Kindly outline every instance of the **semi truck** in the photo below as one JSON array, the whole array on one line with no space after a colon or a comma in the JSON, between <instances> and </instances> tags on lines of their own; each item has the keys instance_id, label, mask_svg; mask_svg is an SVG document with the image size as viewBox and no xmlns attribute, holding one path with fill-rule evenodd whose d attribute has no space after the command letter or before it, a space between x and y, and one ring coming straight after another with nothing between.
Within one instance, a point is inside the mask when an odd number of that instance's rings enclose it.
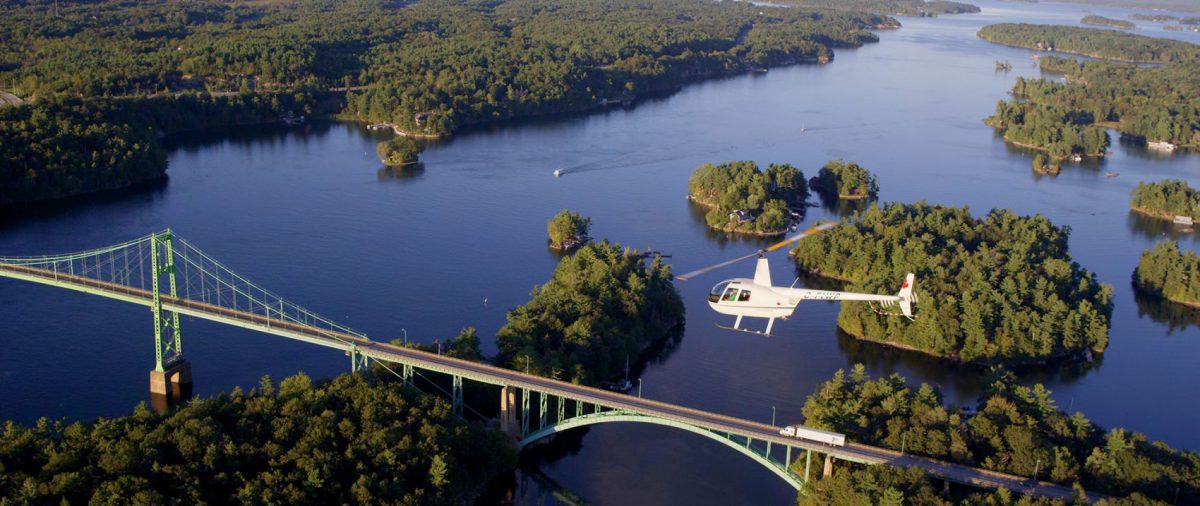
<instances>
[{"instance_id":1,"label":"semi truck","mask_svg":"<svg viewBox=\"0 0 1200 506\"><path fill-rule=\"evenodd\" d=\"M820 430L797 425L790 425L780 430L780 434L787 437L793 437L799 439L803 439L820 442L832 446L845 446L845 435L843 434Z\"/></svg>"}]
</instances>

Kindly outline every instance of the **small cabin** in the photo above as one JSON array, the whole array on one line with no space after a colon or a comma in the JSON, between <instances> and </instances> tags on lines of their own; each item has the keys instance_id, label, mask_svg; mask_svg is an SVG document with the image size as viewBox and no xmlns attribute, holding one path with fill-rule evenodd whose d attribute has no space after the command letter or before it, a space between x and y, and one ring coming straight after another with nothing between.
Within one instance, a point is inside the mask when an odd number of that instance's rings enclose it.
<instances>
[{"instance_id":1,"label":"small cabin","mask_svg":"<svg viewBox=\"0 0 1200 506\"><path fill-rule=\"evenodd\" d=\"M1178 215L1173 218L1173 223L1177 225L1189 226L1193 226L1193 218L1190 216L1180 216Z\"/></svg>"},{"instance_id":2,"label":"small cabin","mask_svg":"<svg viewBox=\"0 0 1200 506\"><path fill-rule=\"evenodd\" d=\"M744 223L748 222L753 221L753 217L748 211L740 210L735 210L728 214L728 218L731 220L735 220L739 223Z\"/></svg>"}]
</instances>

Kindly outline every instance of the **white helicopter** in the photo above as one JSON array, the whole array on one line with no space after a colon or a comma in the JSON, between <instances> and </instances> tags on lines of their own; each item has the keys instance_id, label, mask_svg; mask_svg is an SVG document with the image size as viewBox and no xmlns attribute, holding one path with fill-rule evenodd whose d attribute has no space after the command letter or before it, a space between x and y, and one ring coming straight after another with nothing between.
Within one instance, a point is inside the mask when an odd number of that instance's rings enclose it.
<instances>
[{"instance_id":1,"label":"white helicopter","mask_svg":"<svg viewBox=\"0 0 1200 506\"><path fill-rule=\"evenodd\" d=\"M880 295L808 289L772 285L768 261L765 254L809 236L836 226L837 221L820 225L755 253L681 275L675 278L684 281L719 268L753 257L758 257L754 279L739 278L722 281L713 287L708 296L709 306L718 313L736 316L733 327L717 326L726 329L765 335L770 335L775 319L785 320L790 317L799 303L804 300L827 300L876 302L883 307L899 306L902 315L913 321L913 305L918 301L913 289L915 275L909 272L896 295ZM768 318L767 329L763 332L741 328L742 317Z\"/></svg>"}]
</instances>

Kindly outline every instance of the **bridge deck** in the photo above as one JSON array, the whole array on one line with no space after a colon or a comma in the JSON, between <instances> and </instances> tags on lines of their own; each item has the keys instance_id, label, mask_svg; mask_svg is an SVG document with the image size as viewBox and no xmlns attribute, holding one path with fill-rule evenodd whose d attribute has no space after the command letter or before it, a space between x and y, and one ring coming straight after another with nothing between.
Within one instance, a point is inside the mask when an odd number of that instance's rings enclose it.
<instances>
[{"instance_id":1,"label":"bridge deck","mask_svg":"<svg viewBox=\"0 0 1200 506\"><path fill-rule=\"evenodd\" d=\"M180 299L160 294L163 309L195 317L325 346L359 353L377 360L399 363L495 385L523 388L615 409L625 410L766 442L830 454L838 459L869 464L888 464L903 467L917 467L938 478L984 488L1004 488L1013 491L1069 500L1074 496L1071 488L1055 484L855 443L835 447L812 441L782 436L776 426L591 387L577 385L481 363L472 362L404 347L371 341L349 334L310 327L257 314L234 310L194 300ZM93 279L11 264L0 264L0 276L20 279L93 294L153 307L153 292ZM1103 496L1089 493L1094 502Z\"/></svg>"}]
</instances>

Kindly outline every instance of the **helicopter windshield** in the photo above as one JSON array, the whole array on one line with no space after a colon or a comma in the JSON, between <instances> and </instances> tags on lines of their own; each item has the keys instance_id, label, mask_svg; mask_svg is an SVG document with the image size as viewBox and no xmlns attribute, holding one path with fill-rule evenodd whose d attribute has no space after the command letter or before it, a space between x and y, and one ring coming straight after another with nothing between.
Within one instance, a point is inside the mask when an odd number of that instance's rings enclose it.
<instances>
[{"instance_id":1,"label":"helicopter windshield","mask_svg":"<svg viewBox=\"0 0 1200 506\"><path fill-rule=\"evenodd\" d=\"M721 300L733 300L737 292L737 288L730 288L728 285L734 280L726 280L714 286L710 292L708 299L710 302L715 303Z\"/></svg>"}]
</instances>

